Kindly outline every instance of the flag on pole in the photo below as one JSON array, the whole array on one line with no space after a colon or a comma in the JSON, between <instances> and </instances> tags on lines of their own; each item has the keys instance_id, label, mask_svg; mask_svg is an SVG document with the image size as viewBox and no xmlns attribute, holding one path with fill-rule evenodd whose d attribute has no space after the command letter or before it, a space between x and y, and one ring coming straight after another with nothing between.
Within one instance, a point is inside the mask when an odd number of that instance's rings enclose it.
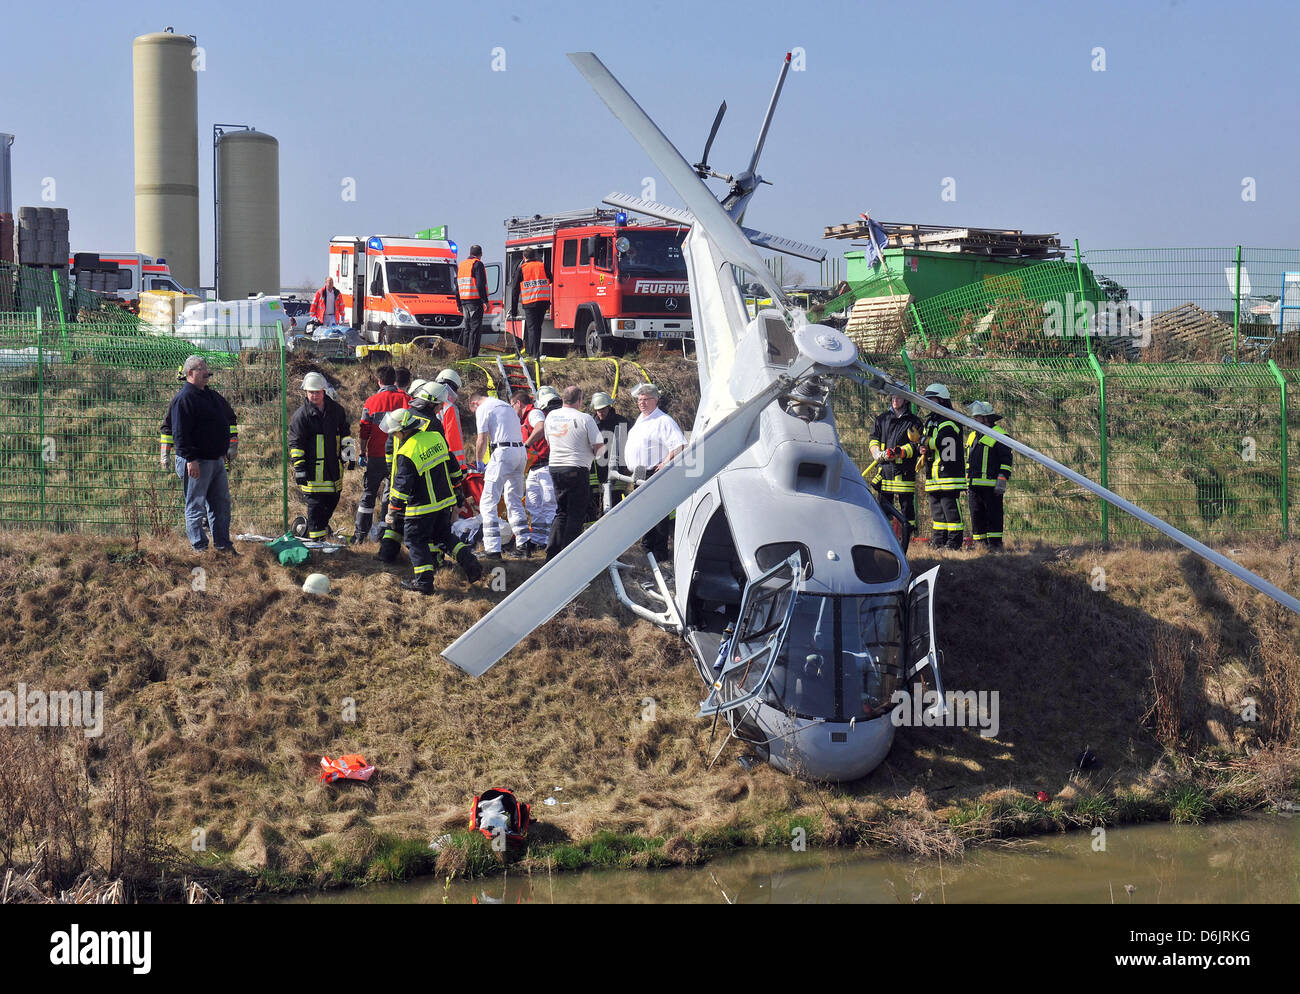
<instances>
[{"instance_id":1,"label":"flag on pole","mask_svg":"<svg viewBox=\"0 0 1300 994\"><path fill-rule=\"evenodd\" d=\"M870 244L865 253L868 268L873 268L878 260L883 260L883 249L888 245L888 235L880 224L871 219L867 213L861 213L860 218L867 223Z\"/></svg>"}]
</instances>

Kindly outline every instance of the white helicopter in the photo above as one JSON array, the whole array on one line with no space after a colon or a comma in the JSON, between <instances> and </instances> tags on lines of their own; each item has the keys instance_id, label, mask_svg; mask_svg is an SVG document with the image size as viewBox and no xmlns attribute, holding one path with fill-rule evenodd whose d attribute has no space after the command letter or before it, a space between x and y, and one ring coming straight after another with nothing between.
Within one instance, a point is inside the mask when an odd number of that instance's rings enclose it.
<instances>
[{"instance_id":1,"label":"white helicopter","mask_svg":"<svg viewBox=\"0 0 1300 994\"><path fill-rule=\"evenodd\" d=\"M932 718L945 708L932 613L938 566L914 578L890 521L841 445L828 399L837 376L934 411L939 407L858 358L854 344L838 330L809 323L773 282L754 245L819 260L822 250L739 226L745 207L761 179L755 169L790 60L787 55L748 169L734 178L713 172L706 160L726 104L718 111L701 163L691 166L593 53L568 56L689 207L682 210L614 193L605 202L691 226L685 244L702 395L689 445L441 653L469 675L480 676L608 568L617 598L637 615L683 637L708 692L697 717L726 716L731 733L779 770L815 780L850 781L866 775L884 759L893 743L895 693L927 677L933 688ZM1300 601L1119 496L1008 436L1003 443L1144 521L1299 614ZM617 558L676 508L673 585L648 553L650 606L630 597L621 575L634 567ZM750 319L737 282L738 270L755 276L775 304ZM714 176L731 187L721 204L702 181ZM960 412L944 408L944 416L979 432L984 427Z\"/></svg>"}]
</instances>

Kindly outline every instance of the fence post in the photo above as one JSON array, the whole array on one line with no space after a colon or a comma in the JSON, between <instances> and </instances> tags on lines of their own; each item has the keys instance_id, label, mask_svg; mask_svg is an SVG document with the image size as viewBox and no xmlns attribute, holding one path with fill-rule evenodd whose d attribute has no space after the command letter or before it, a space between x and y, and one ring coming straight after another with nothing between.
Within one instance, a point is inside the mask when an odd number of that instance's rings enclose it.
<instances>
[{"instance_id":1,"label":"fence post","mask_svg":"<svg viewBox=\"0 0 1300 994\"><path fill-rule=\"evenodd\" d=\"M1279 386L1280 394L1281 440L1281 535L1284 541L1289 537L1289 498L1288 417L1288 398L1287 381L1274 360L1269 358L1268 366Z\"/></svg>"},{"instance_id":2,"label":"fence post","mask_svg":"<svg viewBox=\"0 0 1300 994\"><path fill-rule=\"evenodd\" d=\"M915 321L924 346L928 349L929 343L925 330L914 302L909 304L909 310Z\"/></svg>"},{"instance_id":3,"label":"fence post","mask_svg":"<svg viewBox=\"0 0 1300 994\"><path fill-rule=\"evenodd\" d=\"M1077 237L1074 242L1076 257L1076 272L1078 292L1080 301L1084 300L1084 292L1082 274L1081 254ZM1089 329L1085 326L1085 342L1087 354L1091 357L1093 356L1092 336L1088 333Z\"/></svg>"},{"instance_id":4,"label":"fence post","mask_svg":"<svg viewBox=\"0 0 1300 994\"><path fill-rule=\"evenodd\" d=\"M1239 363L1239 351L1238 347L1240 316L1241 290L1242 258L1242 248L1239 244L1236 248L1235 267L1234 320L1233 325L1233 363Z\"/></svg>"},{"instance_id":5,"label":"fence post","mask_svg":"<svg viewBox=\"0 0 1300 994\"><path fill-rule=\"evenodd\" d=\"M39 451L39 507L40 523L43 530L45 524L46 507L45 494L46 473L44 420L44 368L45 362L42 311L38 305L36 311L36 326L38 377L38 426L37 447Z\"/></svg>"},{"instance_id":6,"label":"fence post","mask_svg":"<svg viewBox=\"0 0 1300 994\"><path fill-rule=\"evenodd\" d=\"M282 488L282 534L289 532L288 503L288 443L287 432L288 428L287 399L287 375L285 355L285 342L282 321L277 319L281 402L280 408Z\"/></svg>"},{"instance_id":7,"label":"fence post","mask_svg":"<svg viewBox=\"0 0 1300 994\"><path fill-rule=\"evenodd\" d=\"M1108 431L1106 397L1106 375L1095 355L1090 353L1088 357L1089 363L1098 380L1099 388L1099 436L1100 484L1109 490L1108 467ZM1109 543L1109 502L1101 500L1101 511L1102 543Z\"/></svg>"},{"instance_id":8,"label":"fence post","mask_svg":"<svg viewBox=\"0 0 1300 994\"><path fill-rule=\"evenodd\" d=\"M51 270L51 275L56 305L58 312L61 332L66 330L66 320L62 297L62 288L61 288L57 270Z\"/></svg>"}]
</instances>

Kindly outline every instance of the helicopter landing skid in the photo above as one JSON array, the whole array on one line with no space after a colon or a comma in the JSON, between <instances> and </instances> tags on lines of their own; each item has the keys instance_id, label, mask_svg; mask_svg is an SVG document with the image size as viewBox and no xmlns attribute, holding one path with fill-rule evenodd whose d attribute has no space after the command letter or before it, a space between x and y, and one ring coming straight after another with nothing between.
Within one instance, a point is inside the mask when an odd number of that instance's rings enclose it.
<instances>
[{"instance_id":1,"label":"helicopter landing skid","mask_svg":"<svg viewBox=\"0 0 1300 994\"><path fill-rule=\"evenodd\" d=\"M649 583L641 585L640 589L659 606L651 607L638 603L629 596L620 574L624 571L638 571L639 567L617 560L608 568L616 596L620 602L640 618L679 635L684 631L684 625L661 570L653 554L647 552L646 557L653 576L653 586Z\"/></svg>"}]
</instances>

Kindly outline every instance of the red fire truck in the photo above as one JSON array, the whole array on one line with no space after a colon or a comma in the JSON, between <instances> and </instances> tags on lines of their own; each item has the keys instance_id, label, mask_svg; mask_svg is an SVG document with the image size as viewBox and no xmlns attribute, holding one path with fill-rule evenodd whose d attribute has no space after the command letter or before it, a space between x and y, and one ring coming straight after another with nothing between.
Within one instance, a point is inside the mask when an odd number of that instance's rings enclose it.
<instances>
[{"instance_id":1,"label":"red fire truck","mask_svg":"<svg viewBox=\"0 0 1300 994\"><path fill-rule=\"evenodd\" d=\"M505 311L507 330L522 341L524 315L518 301L519 273L525 248L537 248L552 284L552 302L542 330L543 343L577 344L587 356L623 354L630 343L648 340L693 339L688 278L682 247L688 226L630 221L623 211L598 209L507 219Z\"/></svg>"}]
</instances>

